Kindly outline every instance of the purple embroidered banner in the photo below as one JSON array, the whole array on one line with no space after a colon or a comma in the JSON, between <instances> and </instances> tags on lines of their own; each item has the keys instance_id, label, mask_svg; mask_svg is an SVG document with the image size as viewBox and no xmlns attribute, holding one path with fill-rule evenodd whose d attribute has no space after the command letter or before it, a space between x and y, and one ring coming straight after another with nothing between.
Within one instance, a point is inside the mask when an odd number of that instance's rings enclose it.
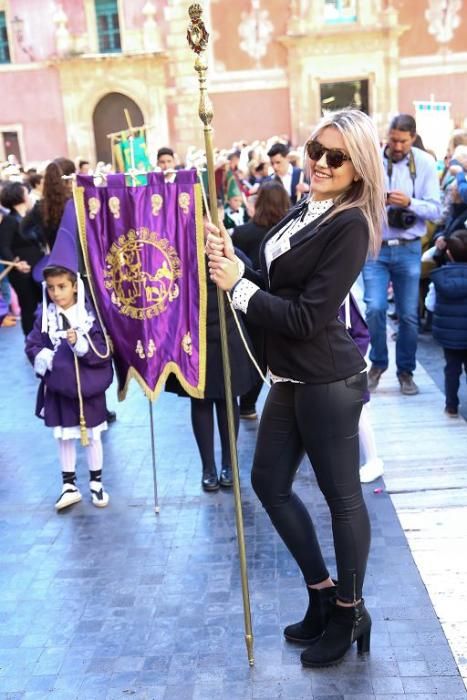
<instances>
[{"instance_id":1,"label":"purple embroidered banner","mask_svg":"<svg viewBox=\"0 0 467 700\"><path fill-rule=\"evenodd\" d=\"M105 186L96 186L91 176L78 176L75 196L80 238L93 295L113 344L120 399L125 397L130 378L135 377L150 399L156 398L169 374L173 371L189 395L202 399L204 391L206 358L206 288L201 193L195 170L177 172L175 182L167 184L162 173L148 173L146 185L127 186L125 175L109 175Z\"/></svg>"}]
</instances>

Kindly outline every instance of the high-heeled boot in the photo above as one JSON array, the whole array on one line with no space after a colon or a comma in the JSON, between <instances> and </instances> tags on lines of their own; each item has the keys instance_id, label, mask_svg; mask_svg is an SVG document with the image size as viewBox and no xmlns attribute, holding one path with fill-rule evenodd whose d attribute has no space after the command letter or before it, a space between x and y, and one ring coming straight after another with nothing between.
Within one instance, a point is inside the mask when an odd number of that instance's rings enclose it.
<instances>
[{"instance_id":1,"label":"high-heeled boot","mask_svg":"<svg viewBox=\"0 0 467 700\"><path fill-rule=\"evenodd\" d=\"M354 641L357 641L358 654L369 652L370 646L371 624L371 618L365 607L363 598L361 601L351 607L340 606L334 603L330 619L321 638L301 653L301 660L303 665L309 667L322 667L334 665L342 660Z\"/></svg>"},{"instance_id":2,"label":"high-heeled boot","mask_svg":"<svg viewBox=\"0 0 467 700\"><path fill-rule=\"evenodd\" d=\"M204 491L209 492L215 491L219 490L220 485L218 479L217 471L215 465L210 467L203 467L202 476L202 487Z\"/></svg>"},{"instance_id":3,"label":"high-heeled boot","mask_svg":"<svg viewBox=\"0 0 467 700\"><path fill-rule=\"evenodd\" d=\"M322 634L327 624L332 611L332 602L336 594L336 585L318 590L307 587L309 598L309 604L304 619L300 622L289 625L284 629L284 635L287 640L294 643L308 645L316 641Z\"/></svg>"}]
</instances>

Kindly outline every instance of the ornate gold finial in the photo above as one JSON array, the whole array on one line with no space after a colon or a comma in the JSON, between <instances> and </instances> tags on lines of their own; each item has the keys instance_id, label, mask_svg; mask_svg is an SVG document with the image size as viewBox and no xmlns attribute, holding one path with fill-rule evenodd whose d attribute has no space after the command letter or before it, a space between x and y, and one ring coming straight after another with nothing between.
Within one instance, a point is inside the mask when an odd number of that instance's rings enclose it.
<instances>
[{"instance_id":1,"label":"ornate gold finial","mask_svg":"<svg viewBox=\"0 0 467 700\"><path fill-rule=\"evenodd\" d=\"M196 3L189 7L188 11L191 22L187 31L187 41L193 51L199 55L207 46L209 35L201 18L202 16L203 10L200 4Z\"/></svg>"},{"instance_id":2,"label":"ornate gold finial","mask_svg":"<svg viewBox=\"0 0 467 700\"><path fill-rule=\"evenodd\" d=\"M190 6L188 11L189 13L190 18L192 21L196 21L200 19L202 15L203 11L201 5L197 3L194 3L194 4Z\"/></svg>"}]
</instances>

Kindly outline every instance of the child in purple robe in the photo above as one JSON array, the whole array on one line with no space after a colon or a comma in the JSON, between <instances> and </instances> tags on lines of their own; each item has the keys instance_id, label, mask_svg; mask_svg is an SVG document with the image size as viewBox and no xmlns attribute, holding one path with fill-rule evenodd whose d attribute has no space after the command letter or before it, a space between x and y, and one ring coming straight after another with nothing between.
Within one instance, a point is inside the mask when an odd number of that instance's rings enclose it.
<instances>
[{"instance_id":1,"label":"child in purple robe","mask_svg":"<svg viewBox=\"0 0 467 700\"><path fill-rule=\"evenodd\" d=\"M83 283L77 272L78 263L75 236L72 225L67 228L66 220L57 234L57 240L44 273L44 297L42 311L36 319L34 327L26 340L26 353L37 375L41 377L36 406L36 415L44 420L46 426L53 428L53 433L58 443L63 483L61 493L55 505L57 512L81 500L82 496L76 484L76 440L83 436L80 420L84 416L88 441L86 452L89 469L89 486L92 503L97 507L108 506L109 497L102 484L103 451L100 433L107 429L105 391L111 385L113 373L107 342L93 311L85 304Z\"/></svg>"}]
</instances>

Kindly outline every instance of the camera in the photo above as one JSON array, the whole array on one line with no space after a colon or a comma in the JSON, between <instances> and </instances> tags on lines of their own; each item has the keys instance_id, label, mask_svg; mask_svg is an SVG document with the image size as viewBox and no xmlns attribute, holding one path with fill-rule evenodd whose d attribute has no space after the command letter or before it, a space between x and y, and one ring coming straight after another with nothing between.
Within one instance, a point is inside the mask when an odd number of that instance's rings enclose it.
<instances>
[{"instance_id":1,"label":"camera","mask_svg":"<svg viewBox=\"0 0 467 700\"><path fill-rule=\"evenodd\" d=\"M390 206L387 212L389 226L400 229L408 229L412 227L415 223L417 218L415 213L409 209L400 207Z\"/></svg>"}]
</instances>

